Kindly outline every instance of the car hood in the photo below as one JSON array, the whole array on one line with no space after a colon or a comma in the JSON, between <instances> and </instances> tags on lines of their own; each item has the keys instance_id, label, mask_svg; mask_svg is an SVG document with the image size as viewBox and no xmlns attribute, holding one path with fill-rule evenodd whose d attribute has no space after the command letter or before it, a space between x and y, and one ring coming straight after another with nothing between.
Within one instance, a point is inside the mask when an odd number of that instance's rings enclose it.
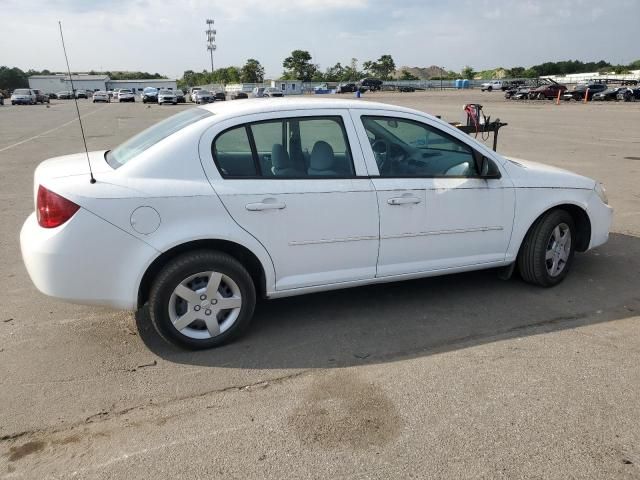
<instances>
[{"instance_id":1,"label":"car hood","mask_svg":"<svg viewBox=\"0 0 640 480\"><path fill-rule=\"evenodd\" d=\"M593 189L596 183L593 179L559 168L544 164L511 157L504 157L508 160L504 165L508 172L510 177L516 188L558 188L581 189Z\"/></svg>"}]
</instances>

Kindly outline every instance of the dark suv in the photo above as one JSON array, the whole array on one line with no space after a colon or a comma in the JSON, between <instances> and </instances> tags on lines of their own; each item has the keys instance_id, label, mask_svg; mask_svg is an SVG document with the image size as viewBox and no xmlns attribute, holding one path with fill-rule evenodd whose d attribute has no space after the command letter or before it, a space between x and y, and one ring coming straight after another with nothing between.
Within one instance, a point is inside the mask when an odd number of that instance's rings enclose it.
<instances>
[{"instance_id":1,"label":"dark suv","mask_svg":"<svg viewBox=\"0 0 640 480\"><path fill-rule=\"evenodd\" d=\"M372 91L380 91L383 83L382 80L377 79L373 78L365 78L360 81L359 84L362 87L366 87L367 90Z\"/></svg>"}]
</instances>

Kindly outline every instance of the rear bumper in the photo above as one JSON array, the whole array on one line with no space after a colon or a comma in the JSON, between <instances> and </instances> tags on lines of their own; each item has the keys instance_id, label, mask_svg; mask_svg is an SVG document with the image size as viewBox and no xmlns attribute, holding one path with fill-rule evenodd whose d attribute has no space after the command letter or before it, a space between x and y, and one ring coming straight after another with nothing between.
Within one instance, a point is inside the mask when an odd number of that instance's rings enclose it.
<instances>
[{"instance_id":1,"label":"rear bumper","mask_svg":"<svg viewBox=\"0 0 640 480\"><path fill-rule=\"evenodd\" d=\"M132 310L136 308L139 283L146 266L158 252L147 244L81 208L69 221L57 228L47 229L39 227L34 213L30 215L24 224L20 234L20 243L23 260L30 277L37 288L44 294L74 303L102 305L119 309Z\"/></svg>"}]
</instances>

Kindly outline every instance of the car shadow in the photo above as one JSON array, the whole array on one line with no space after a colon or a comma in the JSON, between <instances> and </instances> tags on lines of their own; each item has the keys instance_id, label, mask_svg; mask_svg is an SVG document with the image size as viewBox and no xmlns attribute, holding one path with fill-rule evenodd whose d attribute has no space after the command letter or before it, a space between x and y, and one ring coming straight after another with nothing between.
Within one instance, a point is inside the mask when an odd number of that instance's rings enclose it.
<instances>
[{"instance_id":1,"label":"car shadow","mask_svg":"<svg viewBox=\"0 0 640 480\"><path fill-rule=\"evenodd\" d=\"M522 337L636 316L640 310L640 238L621 234L613 234L606 245L589 253L577 255L570 274L561 285L548 289L531 286L516 277L509 281L501 281L492 270L369 286L262 302L257 305L254 320L247 335L230 345L207 351L185 351L162 340L151 327L144 309L135 317L142 340L153 353L170 362L212 367L273 369L292 368L327 368L385 362L443 352L515 337Z\"/></svg>"}]
</instances>

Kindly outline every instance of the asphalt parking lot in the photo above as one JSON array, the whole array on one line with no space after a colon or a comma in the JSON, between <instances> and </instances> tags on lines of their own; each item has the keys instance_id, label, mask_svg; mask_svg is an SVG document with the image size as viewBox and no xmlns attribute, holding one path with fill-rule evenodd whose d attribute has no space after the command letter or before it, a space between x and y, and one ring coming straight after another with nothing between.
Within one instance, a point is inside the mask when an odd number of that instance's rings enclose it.
<instances>
[{"instance_id":1,"label":"asphalt parking lot","mask_svg":"<svg viewBox=\"0 0 640 480\"><path fill-rule=\"evenodd\" d=\"M33 209L32 175L36 164L47 158L83 150L73 102L53 100L50 106L0 106L0 289L3 301L0 316L0 478L383 478L640 478L640 129L640 103L567 103L506 101L499 92L368 93L365 98L414 107L456 122L463 119L463 103L482 103L486 114L510 124L500 132L498 152L567 168L604 182L615 213L613 232L607 245L577 257L567 281L552 289L538 289L516 279L501 281L490 271L359 288L260 303L250 334L230 346L206 352L185 352L162 343L147 324L145 315L61 303L40 294L30 282L20 258L18 234L23 221ZM191 105L94 104L80 101L89 149L110 148L151 124Z\"/></svg>"}]
</instances>

